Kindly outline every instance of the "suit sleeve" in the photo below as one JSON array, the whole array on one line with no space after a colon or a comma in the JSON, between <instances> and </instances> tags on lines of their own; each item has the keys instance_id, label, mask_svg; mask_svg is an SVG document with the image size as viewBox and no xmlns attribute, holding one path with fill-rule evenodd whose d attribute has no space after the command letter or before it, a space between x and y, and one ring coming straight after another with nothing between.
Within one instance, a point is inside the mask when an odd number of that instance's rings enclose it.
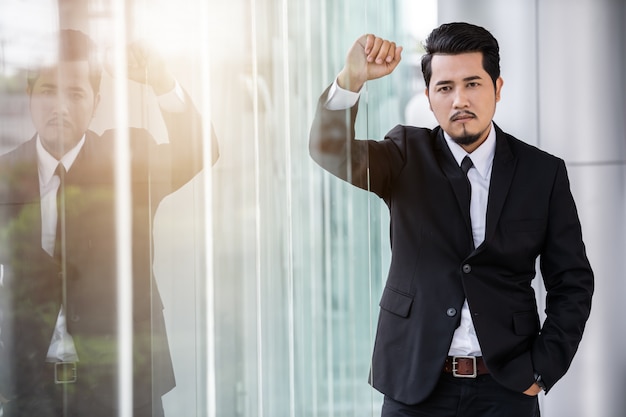
<instances>
[{"instance_id":1,"label":"suit sleeve","mask_svg":"<svg viewBox=\"0 0 626 417\"><path fill-rule=\"evenodd\" d=\"M173 112L161 111L167 130L169 142L157 145L151 160L152 171L156 178L166 175L171 187L167 192L172 192L181 187L188 182L203 169L203 141L204 137L201 118L190 97L185 93L185 109L181 112ZM212 165L216 162L219 156L218 144L212 125L210 135Z\"/></svg>"},{"instance_id":2,"label":"suit sleeve","mask_svg":"<svg viewBox=\"0 0 626 417\"><path fill-rule=\"evenodd\" d=\"M585 325L590 313L592 295L594 287L594 276L585 252L580 224L575 204L572 196L564 162L560 160L551 196L547 237L541 254L540 265L546 291L546 319L539 335L534 343L532 354L535 371L540 374L548 390L563 376L569 367L580 343Z\"/></svg>"},{"instance_id":3,"label":"suit sleeve","mask_svg":"<svg viewBox=\"0 0 626 417\"><path fill-rule=\"evenodd\" d=\"M312 159L327 171L339 178L365 190L371 191L384 198L390 187L392 180L404 166L404 156L402 151L405 140L404 127L398 126L393 129L383 141L363 140L356 140L354 127L358 108L358 104L349 109L343 110L328 110L324 104L327 100L328 88L319 99L315 118L310 132L309 151Z\"/></svg>"}]
</instances>

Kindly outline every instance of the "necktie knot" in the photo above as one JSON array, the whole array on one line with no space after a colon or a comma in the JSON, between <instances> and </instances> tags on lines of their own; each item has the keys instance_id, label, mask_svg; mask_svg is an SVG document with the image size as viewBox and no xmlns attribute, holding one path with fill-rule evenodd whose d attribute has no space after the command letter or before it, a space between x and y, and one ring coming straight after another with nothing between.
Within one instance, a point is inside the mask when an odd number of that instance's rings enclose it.
<instances>
[{"instance_id":1,"label":"necktie knot","mask_svg":"<svg viewBox=\"0 0 626 417\"><path fill-rule=\"evenodd\" d=\"M59 162L54 172L54 175L58 176L60 179L62 183L64 179L67 172L62 162Z\"/></svg>"},{"instance_id":2,"label":"necktie knot","mask_svg":"<svg viewBox=\"0 0 626 417\"><path fill-rule=\"evenodd\" d=\"M473 165L473 163L471 159L467 154L463 159L461 163L461 168L465 175L467 176L467 174L469 170Z\"/></svg>"}]
</instances>

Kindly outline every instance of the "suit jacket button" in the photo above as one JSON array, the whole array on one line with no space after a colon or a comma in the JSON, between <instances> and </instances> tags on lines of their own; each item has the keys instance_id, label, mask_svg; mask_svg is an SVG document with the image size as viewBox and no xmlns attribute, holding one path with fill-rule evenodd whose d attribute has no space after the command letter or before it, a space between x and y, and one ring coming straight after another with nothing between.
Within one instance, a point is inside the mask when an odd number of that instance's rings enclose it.
<instances>
[{"instance_id":1,"label":"suit jacket button","mask_svg":"<svg viewBox=\"0 0 626 417\"><path fill-rule=\"evenodd\" d=\"M446 312L447 316L452 317L454 317L456 315L457 311L455 308L448 308Z\"/></svg>"},{"instance_id":2,"label":"suit jacket button","mask_svg":"<svg viewBox=\"0 0 626 417\"><path fill-rule=\"evenodd\" d=\"M462 266L462 271L465 273L470 273L472 269L470 265L468 264L466 264Z\"/></svg>"}]
</instances>

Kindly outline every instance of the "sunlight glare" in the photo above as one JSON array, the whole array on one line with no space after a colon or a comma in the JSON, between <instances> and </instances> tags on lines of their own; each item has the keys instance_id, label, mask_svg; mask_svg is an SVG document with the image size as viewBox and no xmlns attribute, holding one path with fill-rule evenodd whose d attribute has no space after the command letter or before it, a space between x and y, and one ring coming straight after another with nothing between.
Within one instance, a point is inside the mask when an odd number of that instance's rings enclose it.
<instances>
[{"instance_id":1,"label":"sunlight glare","mask_svg":"<svg viewBox=\"0 0 626 417\"><path fill-rule=\"evenodd\" d=\"M145 0L134 3L134 17L135 25L133 29L135 38L142 39L146 41L163 55L168 57L189 55L191 51L196 50L202 38L201 30L206 30L206 22L198 11L200 4L203 0L181 0L174 2L167 0Z\"/></svg>"}]
</instances>

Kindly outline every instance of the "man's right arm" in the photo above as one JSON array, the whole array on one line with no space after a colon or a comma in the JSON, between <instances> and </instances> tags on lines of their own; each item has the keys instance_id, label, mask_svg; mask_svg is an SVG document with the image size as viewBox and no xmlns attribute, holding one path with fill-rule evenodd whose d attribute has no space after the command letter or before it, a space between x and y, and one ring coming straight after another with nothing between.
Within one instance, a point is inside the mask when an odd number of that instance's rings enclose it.
<instances>
[{"instance_id":1,"label":"man's right arm","mask_svg":"<svg viewBox=\"0 0 626 417\"><path fill-rule=\"evenodd\" d=\"M360 92L353 92L349 90L344 89L339 86L336 78L335 80L328 90L327 99L325 103L326 109L331 110L343 110L348 109L356 105L358 101L360 96Z\"/></svg>"},{"instance_id":2,"label":"man's right arm","mask_svg":"<svg viewBox=\"0 0 626 417\"><path fill-rule=\"evenodd\" d=\"M158 145L151 154L151 164L154 169L155 178L165 182L171 182L169 190L160 190L165 193L169 193L185 184L201 171L205 162L203 156L204 136L202 132L203 123L199 113L187 92L183 90L170 71L164 59L152 48L146 42L137 41L127 45L126 56L127 63L126 74L129 80L149 86L157 98L161 112L168 134L168 143ZM211 148L212 165L217 160L219 152L216 138L212 127L208 135ZM105 69L115 77L115 71L114 56L109 54L105 63Z\"/></svg>"},{"instance_id":3,"label":"man's right arm","mask_svg":"<svg viewBox=\"0 0 626 417\"><path fill-rule=\"evenodd\" d=\"M311 130L309 148L312 158L321 166L334 175L363 189L370 189L368 178L368 147L373 141L356 141L354 127L357 111L358 93L366 82L390 74L400 62L402 47L396 47L395 43L370 35L364 35L355 42L348 53L345 64L335 81L322 95L318 103L316 115Z\"/></svg>"},{"instance_id":4,"label":"man's right arm","mask_svg":"<svg viewBox=\"0 0 626 417\"><path fill-rule=\"evenodd\" d=\"M355 136L354 124L357 113L357 105L348 108L331 110L327 106L332 85L323 93L318 102L316 115L311 128L309 142L309 151L312 158L323 168L339 178L362 188L366 188L367 183L363 177L367 166L367 151L366 142L354 140Z\"/></svg>"}]
</instances>

